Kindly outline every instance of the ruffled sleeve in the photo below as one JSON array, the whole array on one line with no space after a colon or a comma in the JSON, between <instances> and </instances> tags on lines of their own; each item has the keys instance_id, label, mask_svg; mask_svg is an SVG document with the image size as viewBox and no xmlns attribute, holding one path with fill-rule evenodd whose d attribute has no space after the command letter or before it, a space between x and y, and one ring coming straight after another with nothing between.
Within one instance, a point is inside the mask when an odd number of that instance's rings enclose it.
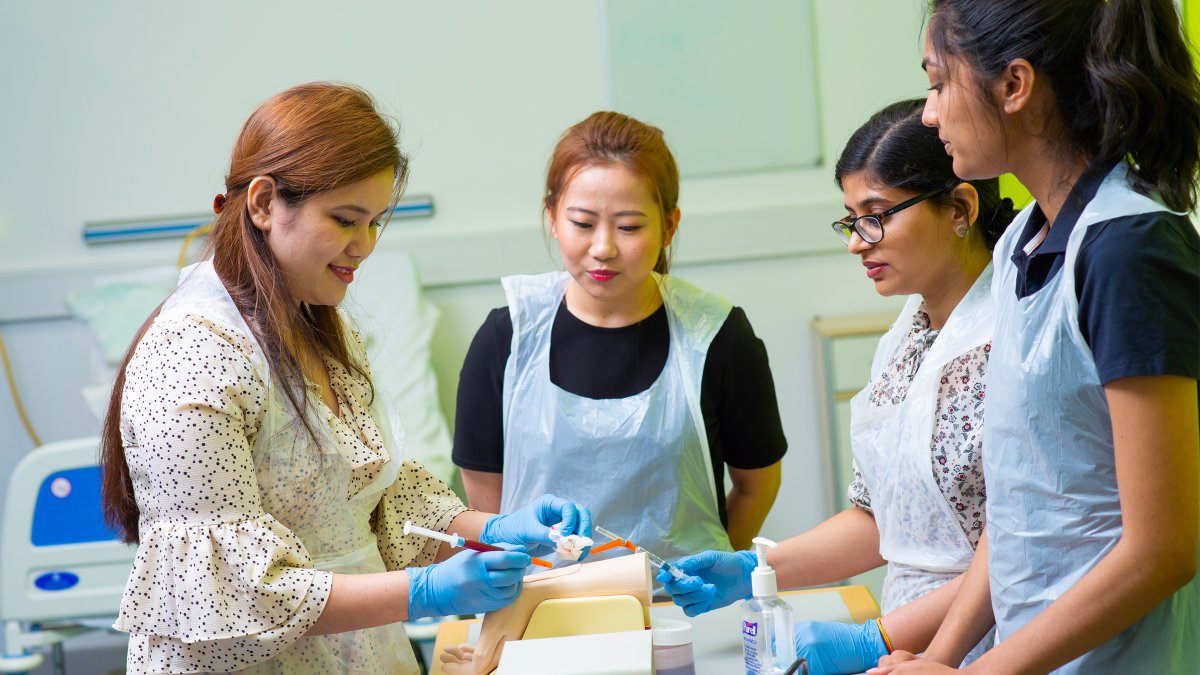
<instances>
[{"instance_id":1,"label":"ruffled sleeve","mask_svg":"<svg viewBox=\"0 0 1200 675\"><path fill-rule=\"evenodd\" d=\"M141 518L139 547L114 628L131 633L130 664L133 671L186 672L235 669L272 657L306 633L322 613L332 582L332 574L316 570L301 540L262 508L252 452L266 398L265 384L252 366L252 348L245 336L197 317L158 320L145 334L126 370L121 431Z\"/></svg>"},{"instance_id":2,"label":"ruffled sleeve","mask_svg":"<svg viewBox=\"0 0 1200 675\"><path fill-rule=\"evenodd\" d=\"M404 521L409 520L422 527L445 532L455 517L468 509L449 487L418 462L409 460L403 462L398 478L385 492L374 514L373 528L378 538L380 552L388 570L433 564L440 542L423 537L403 534Z\"/></svg>"},{"instance_id":3,"label":"ruffled sleeve","mask_svg":"<svg viewBox=\"0 0 1200 675\"><path fill-rule=\"evenodd\" d=\"M853 479L847 490L847 497L851 504L867 511L873 513L870 495L863 476L856 460L853 460Z\"/></svg>"}]
</instances>

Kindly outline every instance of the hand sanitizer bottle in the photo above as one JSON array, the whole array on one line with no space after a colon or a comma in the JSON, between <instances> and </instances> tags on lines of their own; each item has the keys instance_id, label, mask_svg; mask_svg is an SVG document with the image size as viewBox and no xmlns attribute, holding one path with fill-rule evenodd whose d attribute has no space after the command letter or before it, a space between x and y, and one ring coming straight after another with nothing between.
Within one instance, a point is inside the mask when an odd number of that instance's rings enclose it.
<instances>
[{"instance_id":1,"label":"hand sanitizer bottle","mask_svg":"<svg viewBox=\"0 0 1200 675\"><path fill-rule=\"evenodd\" d=\"M795 660L795 650L793 638L793 616L791 606L778 596L775 571L766 562L766 547L777 547L776 542L757 536L753 541L758 564L751 574L752 588L752 598L743 601L742 637L746 675L783 675Z\"/></svg>"}]
</instances>

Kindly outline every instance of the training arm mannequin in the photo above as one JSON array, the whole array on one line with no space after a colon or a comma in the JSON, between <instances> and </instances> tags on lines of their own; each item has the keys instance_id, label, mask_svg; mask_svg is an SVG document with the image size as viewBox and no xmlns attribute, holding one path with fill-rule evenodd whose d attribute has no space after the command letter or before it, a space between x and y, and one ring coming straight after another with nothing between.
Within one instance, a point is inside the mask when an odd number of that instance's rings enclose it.
<instances>
[{"instance_id":1,"label":"training arm mannequin","mask_svg":"<svg viewBox=\"0 0 1200 675\"><path fill-rule=\"evenodd\" d=\"M473 648L454 647L441 656L444 671L451 675L473 675L491 672L498 664L504 641L521 639L537 606L542 602L549 599L629 595L639 600L644 607L649 606L651 593L650 569L645 554L640 553L594 562L569 566L525 577L521 594L512 604L486 614L479 639Z\"/></svg>"}]
</instances>

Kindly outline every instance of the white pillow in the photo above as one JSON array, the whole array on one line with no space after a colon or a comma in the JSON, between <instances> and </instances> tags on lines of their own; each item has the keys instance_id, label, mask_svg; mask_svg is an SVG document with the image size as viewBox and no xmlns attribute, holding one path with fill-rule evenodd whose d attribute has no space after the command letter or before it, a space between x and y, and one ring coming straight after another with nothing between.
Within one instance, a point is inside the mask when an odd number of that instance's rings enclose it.
<instances>
[{"instance_id":1,"label":"white pillow","mask_svg":"<svg viewBox=\"0 0 1200 675\"><path fill-rule=\"evenodd\" d=\"M381 246L376 248L371 257L356 275L343 306L349 313L363 337L372 369L376 396L383 397L384 408L389 411L392 426L400 440L405 458L419 461L436 476L449 484L456 471L450 459L451 437L439 404L437 380L431 361L431 340L439 315L438 309L421 296L418 275L413 261L406 252L386 249Z\"/></svg>"},{"instance_id":2,"label":"white pillow","mask_svg":"<svg viewBox=\"0 0 1200 675\"><path fill-rule=\"evenodd\" d=\"M165 266L96 277L90 287L73 291L67 294L65 301L72 313L85 322L98 342L105 364L114 367L119 364L137 331L152 312L176 286L179 273L175 267Z\"/></svg>"},{"instance_id":3,"label":"white pillow","mask_svg":"<svg viewBox=\"0 0 1200 675\"><path fill-rule=\"evenodd\" d=\"M100 347L90 355L90 382L81 387L80 391L88 407L98 419L102 421L107 410L116 369L138 330L152 312L176 286L179 272L174 266L163 266L96 277L90 287L69 292L64 300L72 313L84 322Z\"/></svg>"},{"instance_id":4,"label":"white pillow","mask_svg":"<svg viewBox=\"0 0 1200 675\"><path fill-rule=\"evenodd\" d=\"M381 397L402 448L396 449L406 458L415 459L448 484L456 471L450 459L451 439L444 416L440 410L436 378L430 358L430 346L439 311L422 297L415 266L409 254L379 247L357 275L344 304L363 337L373 372L376 395ZM106 411L115 370L138 329L158 304L176 287L178 271L173 265L95 278L91 287L71 292L66 299L69 309L87 325L99 344L101 354L93 359L92 381L80 390L92 411L101 421Z\"/></svg>"}]
</instances>

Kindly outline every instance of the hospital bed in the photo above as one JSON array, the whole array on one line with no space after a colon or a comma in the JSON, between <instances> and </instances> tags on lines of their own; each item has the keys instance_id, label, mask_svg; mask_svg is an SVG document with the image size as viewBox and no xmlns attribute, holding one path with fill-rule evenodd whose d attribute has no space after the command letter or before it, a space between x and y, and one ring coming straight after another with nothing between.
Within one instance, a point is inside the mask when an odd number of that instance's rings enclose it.
<instances>
[{"instance_id":1,"label":"hospital bed","mask_svg":"<svg viewBox=\"0 0 1200 675\"><path fill-rule=\"evenodd\" d=\"M90 631L107 629L115 618L135 549L118 541L115 532L104 524L100 508L100 470L96 463L99 439L92 437L46 444L32 451L19 462L10 479L0 531L0 618L4 629L0 673L26 672L43 663L41 651L59 649L65 639Z\"/></svg>"}]
</instances>

